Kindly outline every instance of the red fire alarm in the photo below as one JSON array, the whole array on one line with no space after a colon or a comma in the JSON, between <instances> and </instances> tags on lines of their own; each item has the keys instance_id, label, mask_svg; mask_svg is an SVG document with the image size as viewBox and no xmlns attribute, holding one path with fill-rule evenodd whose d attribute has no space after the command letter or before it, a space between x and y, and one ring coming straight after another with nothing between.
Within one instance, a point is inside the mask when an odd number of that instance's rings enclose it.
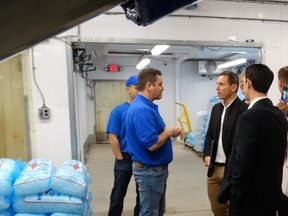
<instances>
[{"instance_id":1,"label":"red fire alarm","mask_svg":"<svg viewBox=\"0 0 288 216\"><path fill-rule=\"evenodd\" d=\"M116 64L109 64L108 67L103 68L106 70L106 71L114 73L114 72L118 72L123 70L123 68Z\"/></svg>"}]
</instances>

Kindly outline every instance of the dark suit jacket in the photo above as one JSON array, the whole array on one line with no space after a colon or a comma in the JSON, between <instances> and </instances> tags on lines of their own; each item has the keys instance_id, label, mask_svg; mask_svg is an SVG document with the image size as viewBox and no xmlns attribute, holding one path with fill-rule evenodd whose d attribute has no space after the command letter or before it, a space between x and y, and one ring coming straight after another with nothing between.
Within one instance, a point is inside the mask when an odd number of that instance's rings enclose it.
<instances>
[{"instance_id":1,"label":"dark suit jacket","mask_svg":"<svg viewBox=\"0 0 288 216\"><path fill-rule=\"evenodd\" d=\"M235 134L232 152L228 166L227 178L225 178L217 200L225 197L229 199L228 193L230 193L230 207L229 209L230 215L238 214L249 215L253 212L278 209L282 192L281 191L282 171L284 160L284 154L287 142L287 121L283 113L276 107L272 103L269 99L262 99L255 103L252 108L248 110L239 118L236 129Z\"/></svg>"},{"instance_id":2,"label":"dark suit jacket","mask_svg":"<svg viewBox=\"0 0 288 216\"><path fill-rule=\"evenodd\" d=\"M209 124L205 139L203 155L203 160L207 156L211 156L211 160L212 166L208 170L208 174L207 172L208 177L212 176L214 167L213 164L215 160L217 152L218 142L221 124L221 117L224 107L222 103L218 103L213 106L211 113ZM229 107L226 111L223 124L222 133L222 139L223 147L226 157L226 162L230 154L233 141L233 138L236 126L236 123L240 115L247 109L248 105L246 104L237 97Z\"/></svg>"}]
</instances>

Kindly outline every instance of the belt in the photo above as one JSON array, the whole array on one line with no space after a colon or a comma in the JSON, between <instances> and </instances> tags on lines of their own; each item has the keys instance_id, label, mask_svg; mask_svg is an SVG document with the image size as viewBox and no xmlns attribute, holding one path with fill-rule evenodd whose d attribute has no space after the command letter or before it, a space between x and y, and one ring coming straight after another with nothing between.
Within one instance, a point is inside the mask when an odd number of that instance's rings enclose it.
<instances>
[{"instance_id":1,"label":"belt","mask_svg":"<svg viewBox=\"0 0 288 216\"><path fill-rule=\"evenodd\" d=\"M146 166L144 164L138 161L136 161L135 160L134 165L139 168L143 168Z\"/></svg>"},{"instance_id":2,"label":"belt","mask_svg":"<svg viewBox=\"0 0 288 216\"><path fill-rule=\"evenodd\" d=\"M225 166L225 163L214 162L213 164L216 166Z\"/></svg>"},{"instance_id":3,"label":"belt","mask_svg":"<svg viewBox=\"0 0 288 216\"><path fill-rule=\"evenodd\" d=\"M168 165L146 165L141 162L137 161L134 161L134 163L135 167L140 168L154 168L158 167L161 168L159 167L168 168Z\"/></svg>"}]
</instances>

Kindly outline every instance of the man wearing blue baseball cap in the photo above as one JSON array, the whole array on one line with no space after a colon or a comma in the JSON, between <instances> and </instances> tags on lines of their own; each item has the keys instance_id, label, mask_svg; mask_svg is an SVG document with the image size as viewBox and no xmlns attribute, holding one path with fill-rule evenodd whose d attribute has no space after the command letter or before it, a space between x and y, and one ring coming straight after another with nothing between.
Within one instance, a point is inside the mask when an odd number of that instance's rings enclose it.
<instances>
[{"instance_id":1,"label":"man wearing blue baseball cap","mask_svg":"<svg viewBox=\"0 0 288 216\"><path fill-rule=\"evenodd\" d=\"M128 154L127 144L125 124L124 123L126 115L131 103L138 92L137 88L138 80L138 75L133 75L135 76L130 76L126 82L126 91L129 97L127 101L117 106L111 111L108 122L106 131L109 135L109 140L112 147L113 152L115 156L114 171L114 185L110 197L110 204L108 216L121 216L123 209L123 203L132 174L132 162L129 152ZM136 204L134 210L134 216L138 216L140 207L139 204L138 188L136 184L136 193L137 191Z\"/></svg>"}]
</instances>

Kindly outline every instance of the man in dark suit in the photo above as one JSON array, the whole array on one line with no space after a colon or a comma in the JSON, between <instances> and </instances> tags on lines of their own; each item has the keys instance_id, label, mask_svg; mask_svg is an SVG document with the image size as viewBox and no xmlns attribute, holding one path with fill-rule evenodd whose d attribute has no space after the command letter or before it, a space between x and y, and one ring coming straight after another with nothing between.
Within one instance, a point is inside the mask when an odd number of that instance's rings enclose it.
<instances>
[{"instance_id":1,"label":"man in dark suit","mask_svg":"<svg viewBox=\"0 0 288 216\"><path fill-rule=\"evenodd\" d=\"M235 133L234 141L228 168L227 179L222 183L226 186L226 191L219 194L220 202L226 192L230 192L230 199L229 216L276 216L276 211L279 207L282 193L281 189L282 171L287 140L287 120L281 111L272 104L271 100L267 98L267 93L272 83L274 77L273 73L266 65L260 64L255 64L248 67L245 72L244 94L250 102L248 110L241 115L238 121Z\"/></svg>"},{"instance_id":2,"label":"man in dark suit","mask_svg":"<svg viewBox=\"0 0 288 216\"><path fill-rule=\"evenodd\" d=\"M286 95L282 95L285 94L284 88L286 88L287 90L288 84L288 66L286 66L279 69L278 74L278 86L281 93L281 98L278 103L277 106L286 116L287 119L288 115L287 96L288 92L286 90ZM284 164L283 171L282 185L283 197L281 205L278 211L278 216L288 216L288 161L286 160L285 161L286 163ZM287 159L288 150L288 146L287 145L286 154L286 159Z\"/></svg>"},{"instance_id":3,"label":"man in dark suit","mask_svg":"<svg viewBox=\"0 0 288 216\"><path fill-rule=\"evenodd\" d=\"M213 106L204 145L204 150L203 159L205 164L208 168L207 180L208 196L210 201L211 209L215 216L224 216L228 215L228 203L221 204L217 202L217 195L223 179L226 162L228 159L232 148L233 138L236 126L236 123L240 115L247 109L247 105L237 97L237 92L239 85L239 78L233 71L223 71L217 79L216 86L217 93L222 102L218 103Z\"/></svg>"}]
</instances>

